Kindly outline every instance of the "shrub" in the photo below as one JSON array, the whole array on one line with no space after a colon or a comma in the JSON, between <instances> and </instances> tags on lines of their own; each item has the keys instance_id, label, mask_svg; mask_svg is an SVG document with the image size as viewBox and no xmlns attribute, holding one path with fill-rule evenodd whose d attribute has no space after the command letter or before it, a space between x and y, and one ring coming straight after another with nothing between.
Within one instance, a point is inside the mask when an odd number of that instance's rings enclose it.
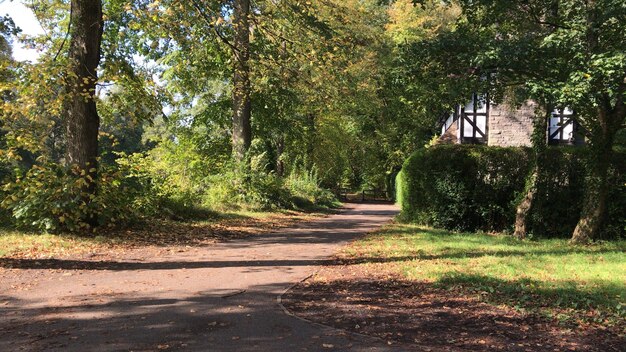
<instances>
[{"instance_id":1,"label":"shrub","mask_svg":"<svg viewBox=\"0 0 626 352\"><path fill-rule=\"evenodd\" d=\"M75 168L68 169L53 163L33 166L4 185L0 198L0 220L4 214L10 216L10 222L18 227L50 232L76 232L92 230L87 220L96 218L99 226L121 226L142 218L157 216L167 216L175 219L204 218L215 215L211 210L242 209L265 210L315 204L329 206L334 204L335 199L332 193L319 187L316 172L302 170L291 174L286 181L265 169L263 154L241 163L230 163L223 166L223 172L211 175L203 175L204 171L195 164L179 173L177 166L164 158L162 154L127 154L116 154L115 165L101 164L98 171L97 192L94 196L84 192L89 176Z\"/></svg>"},{"instance_id":2,"label":"shrub","mask_svg":"<svg viewBox=\"0 0 626 352\"><path fill-rule=\"evenodd\" d=\"M530 214L530 230L534 233L550 237L570 237L578 221L583 202L585 179L585 161L587 157L587 150L583 148L568 147L568 148L559 147L546 149L542 170L542 174L538 181L537 197ZM623 237L626 232L626 161L624 153L619 151L614 153L614 158L609 171L609 191L607 224L603 237L607 239Z\"/></svg>"},{"instance_id":3,"label":"shrub","mask_svg":"<svg viewBox=\"0 0 626 352\"><path fill-rule=\"evenodd\" d=\"M406 184L405 186L405 174L402 169L401 171L396 174L394 187L395 189L395 193L394 198L395 202L397 205L401 205L407 201L404 198Z\"/></svg>"},{"instance_id":4,"label":"shrub","mask_svg":"<svg viewBox=\"0 0 626 352\"><path fill-rule=\"evenodd\" d=\"M286 180L285 185L291 195L293 201L297 206L302 207L313 205L328 206L328 207L332 206L336 203L336 199L333 193L325 189L320 187L320 182L316 169L307 170L303 167L294 167L292 171Z\"/></svg>"},{"instance_id":5,"label":"shrub","mask_svg":"<svg viewBox=\"0 0 626 352\"><path fill-rule=\"evenodd\" d=\"M537 181L537 197L535 197L530 215L529 227L531 232L549 237L557 237L571 235L577 223L582 206L584 183L584 167L582 150L558 148L549 148L545 151L544 160L542 164L542 174Z\"/></svg>"},{"instance_id":6,"label":"shrub","mask_svg":"<svg viewBox=\"0 0 626 352\"><path fill-rule=\"evenodd\" d=\"M96 217L100 226L113 226L125 224L138 218L154 214L157 208L156 199L151 191L150 181L144 172L130 166L130 163L122 163L117 166L101 166L98 172L98 189L96 195L86 194L84 190L88 176L77 168L68 169L56 164L35 165L14 181L6 184L4 188L5 196L1 204L12 216L14 224L19 227L36 229L47 232L69 231L74 232L88 230L91 226L84 220Z\"/></svg>"},{"instance_id":7,"label":"shrub","mask_svg":"<svg viewBox=\"0 0 626 352\"><path fill-rule=\"evenodd\" d=\"M388 196L390 197L392 201L396 202L397 200L397 196L398 192L396 182L397 184L398 176L400 170L395 170L391 172L388 172L385 178L385 184Z\"/></svg>"},{"instance_id":8,"label":"shrub","mask_svg":"<svg viewBox=\"0 0 626 352\"><path fill-rule=\"evenodd\" d=\"M261 158L254 158L254 160L226 165L223 172L207 178L207 188L204 192L203 204L213 209L237 209L242 208L246 209L265 210L288 207L290 205L288 192L284 188L282 180L274 174L266 171Z\"/></svg>"},{"instance_id":9,"label":"shrub","mask_svg":"<svg viewBox=\"0 0 626 352\"><path fill-rule=\"evenodd\" d=\"M8 165L4 163L0 159L0 185L1 185L5 185L15 178ZM5 226L12 223L12 219L10 211L0 205L0 226ZM0 187L0 203L6 196L6 191L4 190L4 186Z\"/></svg>"},{"instance_id":10,"label":"shrub","mask_svg":"<svg viewBox=\"0 0 626 352\"><path fill-rule=\"evenodd\" d=\"M503 148L471 145L439 145L417 151L407 159L397 179L398 201L402 208L401 219L460 231L498 231L509 230L513 225L517 201L524 189L525 180L529 171L531 152L529 148ZM546 153L545 165L539 178L537 194L531 210L529 229L532 234L545 236L570 236L577 222L582 202L584 182L584 148L549 148ZM626 171L623 155L617 155L611 171L611 184L608 235L614 237L624 232L626 213L626 192L624 192Z\"/></svg>"},{"instance_id":11,"label":"shrub","mask_svg":"<svg viewBox=\"0 0 626 352\"><path fill-rule=\"evenodd\" d=\"M436 146L419 150L408 158L399 177L399 199L402 209L402 218L438 227L459 230L499 230L512 222L511 204L514 200L516 193L522 189L527 171L528 150L456 145L452 146Z\"/></svg>"},{"instance_id":12,"label":"shrub","mask_svg":"<svg viewBox=\"0 0 626 352\"><path fill-rule=\"evenodd\" d=\"M194 149L192 144L186 139L182 139L179 144L166 139L161 142L144 156L137 155L133 163L148 174L157 193L163 204L166 212L180 213L201 203L205 189L209 186L205 182L210 173L207 171L216 166L213 161L204 157Z\"/></svg>"}]
</instances>

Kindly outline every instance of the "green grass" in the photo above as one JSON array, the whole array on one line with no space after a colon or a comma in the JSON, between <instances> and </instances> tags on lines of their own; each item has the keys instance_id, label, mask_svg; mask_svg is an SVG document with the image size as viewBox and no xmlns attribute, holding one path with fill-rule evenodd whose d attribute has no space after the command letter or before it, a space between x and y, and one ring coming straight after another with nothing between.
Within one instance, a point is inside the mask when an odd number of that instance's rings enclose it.
<instances>
[{"instance_id":1,"label":"green grass","mask_svg":"<svg viewBox=\"0 0 626 352\"><path fill-rule=\"evenodd\" d=\"M92 251L106 245L105 240L101 237L83 237L72 235L63 235L43 234L13 230L0 230L0 258L16 255L26 258L38 257L43 254L47 256L63 256L71 254L80 254Z\"/></svg>"},{"instance_id":2,"label":"green grass","mask_svg":"<svg viewBox=\"0 0 626 352\"><path fill-rule=\"evenodd\" d=\"M413 225L402 225L394 224L354 244L345 252L349 257L384 258L385 266L411 280L427 281L444 288L478 295L483 299L492 303L506 305L517 309L552 316L568 322L591 322L612 325L626 318L626 241L609 242L586 246L572 246L565 240L556 239L532 241L520 241L509 236L496 236L484 234L466 234L430 229Z\"/></svg>"}]
</instances>

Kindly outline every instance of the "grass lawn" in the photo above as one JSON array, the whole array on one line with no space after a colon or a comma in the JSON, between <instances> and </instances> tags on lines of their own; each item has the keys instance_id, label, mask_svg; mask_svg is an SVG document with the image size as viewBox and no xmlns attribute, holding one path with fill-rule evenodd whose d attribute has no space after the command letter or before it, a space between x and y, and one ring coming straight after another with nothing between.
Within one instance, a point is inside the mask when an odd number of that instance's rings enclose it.
<instances>
[{"instance_id":1,"label":"grass lawn","mask_svg":"<svg viewBox=\"0 0 626 352\"><path fill-rule=\"evenodd\" d=\"M62 235L42 234L13 230L2 229L0 232L0 258L5 257L17 256L22 257L36 257L41 255L58 256L63 256L70 253L84 253L93 250L97 250L101 247L106 245L106 241L100 237L82 237L70 235Z\"/></svg>"},{"instance_id":2,"label":"grass lawn","mask_svg":"<svg viewBox=\"0 0 626 352\"><path fill-rule=\"evenodd\" d=\"M586 246L572 246L562 239L545 239L533 241L520 241L508 236L497 236L485 234L456 233L403 224L393 224L349 246L342 256L349 258L377 258L377 263L364 264L379 266L377 270L388 271L410 280L424 281L465 294L479 295L482 300L498 305L505 305L523 312L535 313L555 318L564 323L593 323L601 325L622 325L626 314L626 241L610 242Z\"/></svg>"}]
</instances>

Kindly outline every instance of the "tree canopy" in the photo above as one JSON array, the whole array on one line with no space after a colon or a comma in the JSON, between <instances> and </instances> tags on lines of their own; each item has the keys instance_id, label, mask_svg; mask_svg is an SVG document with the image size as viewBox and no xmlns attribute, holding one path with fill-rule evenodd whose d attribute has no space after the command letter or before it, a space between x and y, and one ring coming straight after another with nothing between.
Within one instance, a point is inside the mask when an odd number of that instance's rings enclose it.
<instances>
[{"instance_id":1,"label":"tree canopy","mask_svg":"<svg viewBox=\"0 0 626 352\"><path fill-rule=\"evenodd\" d=\"M13 223L53 230L92 228L96 225L120 225L134 216L181 212L190 207L286 207L332 200L329 190L391 189L390 182L412 152L425 146L436 134L440 117L475 92L488 92L494 101L502 101L504 96L531 99L550 106L573 107L588 139L590 154L586 201L575 237L587 239L602 230L602 212L606 212L607 162L625 118L626 54L623 47L626 8L620 0L587 1L567 0L510 1L316 0L273 1L265 0L31 0L26 3L44 28L44 34L25 38L7 16L0 20L0 81L3 98L0 142L5 216ZM11 59L11 44L19 40L39 50L38 62L17 62Z\"/></svg>"}]
</instances>

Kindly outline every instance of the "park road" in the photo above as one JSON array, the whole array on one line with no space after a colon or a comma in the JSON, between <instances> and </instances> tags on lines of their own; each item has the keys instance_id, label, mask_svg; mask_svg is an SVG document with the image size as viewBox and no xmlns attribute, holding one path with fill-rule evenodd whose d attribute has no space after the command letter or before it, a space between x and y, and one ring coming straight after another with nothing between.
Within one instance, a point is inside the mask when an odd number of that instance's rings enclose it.
<instances>
[{"instance_id":1,"label":"park road","mask_svg":"<svg viewBox=\"0 0 626 352\"><path fill-rule=\"evenodd\" d=\"M121 261L77 261L75 270L59 269L59 261L49 261L50 265L35 269L14 267L10 269L13 277L31 278L26 288L17 289L11 280L0 280L0 351L319 351L398 351L402 348L387 345L375 339L351 334L307 322L285 313L276 299L289 287L314 273L317 267L325 263L341 246L389 221L398 211L392 204L348 204L337 214L301 224L297 227L270 233L167 254L152 258L141 258L138 252Z\"/></svg>"}]
</instances>

